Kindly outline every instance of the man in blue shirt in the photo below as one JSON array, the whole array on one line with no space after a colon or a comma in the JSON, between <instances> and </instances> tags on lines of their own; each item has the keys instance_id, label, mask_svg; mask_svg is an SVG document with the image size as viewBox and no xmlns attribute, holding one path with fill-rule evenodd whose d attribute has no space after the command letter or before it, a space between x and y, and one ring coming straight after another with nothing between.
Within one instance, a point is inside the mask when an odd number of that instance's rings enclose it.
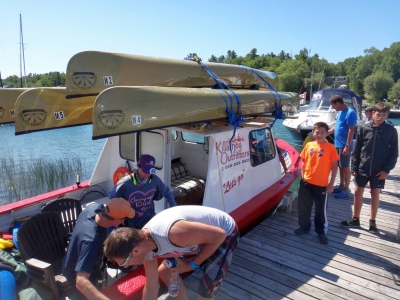
<instances>
[{"instance_id":1,"label":"man in blue shirt","mask_svg":"<svg viewBox=\"0 0 400 300\"><path fill-rule=\"evenodd\" d=\"M335 194L335 198L344 199L348 197L350 181L351 181L350 160L350 154L353 144L353 139L355 128L357 121L357 116L356 112L345 104L343 99L340 95L331 96L330 103L332 108L338 111L335 127L333 127L327 132L332 135L333 131L335 135L334 144L337 149L340 158L339 162L340 180L340 185L336 187L333 192Z\"/></svg>"},{"instance_id":2,"label":"man in blue shirt","mask_svg":"<svg viewBox=\"0 0 400 300\"><path fill-rule=\"evenodd\" d=\"M160 178L155 175L155 159L152 155L144 154L140 156L137 166L139 168L132 174L126 176L119 180L110 192L110 198L120 197L127 200L135 211L137 215L132 219L126 220L125 225L129 227L133 227L140 230L155 214L155 209L154 200L161 200L164 196L171 207L176 206L175 200L169 188L162 182Z\"/></svg>"},{"instance_id":3,"label":"man in blue shirt","mask_svg":"<svg viewBox=\"0 0 400 300\"><path fill-rule=\"evenodd\" d=\"M71 299L107 299L98 289L101 285L99 275L101 276L100 268L103 258L103 245L107 237L109 227L120 225L126 218L134 218L135 212L131 207L127 201L121 198L114 198L105 205L97 203L88 205L85 209L79 216L70 240L67 251L64 257L62 265L62 273L75 291L73 295L68 297Z\"/></svg>"}]
</instances>

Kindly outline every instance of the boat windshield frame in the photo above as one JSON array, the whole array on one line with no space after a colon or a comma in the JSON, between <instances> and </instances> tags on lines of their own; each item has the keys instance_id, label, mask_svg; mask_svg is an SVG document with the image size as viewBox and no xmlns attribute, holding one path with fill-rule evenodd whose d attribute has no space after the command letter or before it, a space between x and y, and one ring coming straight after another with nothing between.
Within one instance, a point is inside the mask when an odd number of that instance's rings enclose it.
<instances>
[{"instance_id":1,"label":"boat windshield frame","mask_svg":"<svg viewBox=\"0 0 400 300\"><path fill-rule=\"evenodd\" d=\"M342 96L345 104L353 109L357 112L361 111L360 110L360 106L357 100L356 95L344 89L324 89L318 91L314 93L309 104L305 110L306 111L314 110L327 111L331 111L332 107L329 102L329 99L334 95L338 95Z\"/></svg>"}]
</instances>

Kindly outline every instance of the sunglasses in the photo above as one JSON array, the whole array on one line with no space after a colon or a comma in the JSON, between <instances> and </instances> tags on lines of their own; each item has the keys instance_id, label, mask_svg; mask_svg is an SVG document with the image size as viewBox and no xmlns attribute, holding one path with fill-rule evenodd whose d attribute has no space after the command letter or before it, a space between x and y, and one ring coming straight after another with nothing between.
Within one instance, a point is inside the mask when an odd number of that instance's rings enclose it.
<instances>
[{"instance_id":1,"label":"sunglasses","mask_svg":"<svg viewBox=\"0 0 400 300\"><path fill-rule=\"evenodd\" d=\"M128 265L129 262L131 258L132 254L132 252L130 252L124 263L121 264L117 264L121 267L125 267L124 266Z\"/></svg>"}]
</instances>

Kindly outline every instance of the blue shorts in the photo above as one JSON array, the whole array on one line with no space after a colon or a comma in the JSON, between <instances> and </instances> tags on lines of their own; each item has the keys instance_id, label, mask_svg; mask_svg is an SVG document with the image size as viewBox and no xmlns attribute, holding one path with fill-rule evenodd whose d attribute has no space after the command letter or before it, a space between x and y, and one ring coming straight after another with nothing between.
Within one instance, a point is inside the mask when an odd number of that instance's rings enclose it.
<instances>
[{"instance_id":1,"label":"blue shorts","mask_svg":"<svg viewBox=\"0 0 400 300\"><path fill-rule=\"evenodd\" d=\"M354 178L354 182L357 187L364 188L369 181L370 183L370 188L373 189L378 188L383 189L385 184L385 180L380 179L379 180L377 176L372 176L368 177L359 175L356 175Z\"/></svg>"},{"instance_id":2,"label":"blue shorts","mask_svg":"<svg viewBox=\"0 0 400 300\"><path fill-rule=\"evenodd\" d=\"M350 159L351 155L352 147L351 148L350 146L348 156L347 154L346 156L342 154L344 148L336 148L337 152L339 156L339 167L342 168L350 167Z\"/></svg>"}]
</instances>

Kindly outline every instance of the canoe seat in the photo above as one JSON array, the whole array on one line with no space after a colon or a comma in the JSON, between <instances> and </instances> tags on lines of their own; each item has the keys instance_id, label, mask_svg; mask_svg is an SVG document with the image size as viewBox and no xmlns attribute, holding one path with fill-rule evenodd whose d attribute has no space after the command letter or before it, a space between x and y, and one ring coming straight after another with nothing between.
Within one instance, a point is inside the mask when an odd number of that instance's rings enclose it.
<instances>
[{"instance_id":1,"label":"canoe seat","mask_svg":"<svg viewBox=\"0 0 400 300\"><path fill-rule=\"evenodd\" d=\"M181 162L177 162L172 165L171 170L171 187L178 191L173 194L177 195L175 199L178 205L188 205L190 204L201 205L204 196L205 186L206 180L198 176L190 174L186 164Z\"/></svg>"},{"instance_id":2,"label":"canoe seat","mask_svg":"<svg viewBox=\"0 0 400 300\"><path fill-rule=\"evenodd\" d=\"M68 233L62 222L58 213L54 212L43 212L32 217L24 223L18 231L19 251L27 269L27 274L36 281L48 288L54 293L55 299L60 299L74 292L65 277L61 275L62 264L62 260L66 251Z\"/></svg>"}]
</instances>

